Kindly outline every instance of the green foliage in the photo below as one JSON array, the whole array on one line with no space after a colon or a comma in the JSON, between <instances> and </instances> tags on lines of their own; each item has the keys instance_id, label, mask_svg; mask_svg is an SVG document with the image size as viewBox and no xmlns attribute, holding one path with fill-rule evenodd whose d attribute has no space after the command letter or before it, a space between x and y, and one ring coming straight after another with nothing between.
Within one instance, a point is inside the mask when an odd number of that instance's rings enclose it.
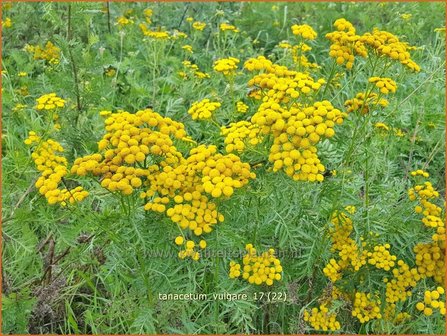
<instances>
[{"instance_id":1,"label":"green foliage","mask_svg":"<svg viewBox=\"0 0 447 336\"><path fill-rule=\"evenodd\" d=\"M3 323L2 332L6 334L14 333L19 334L24 334L28 333L28 325L31 314L37 300L28 292L30 291L26 289L18 293L12 293L2 296L2 319Z\"/></svg>"},{"instance_id":2,"label":"green foliage","mask_svg":"<svg viewBox=\"0 0 447 336\"><path fill-rule=\"evenodd\" d=\"M314 333L302 320L303 311L315 306L328 285L322 270L330 258L329 219L334 210L353 204L359 210L354 216L356 241L371 231L379 234L378 243L390 243L394 252L406 260L412 260L414 242L427 240L427 234L407 197L410 170L424 168L430 172L433 185L445 195L445 33L433 31L445 24L445 3L196 3L110 3L110 33L105 3L74 3L43 2L38 3L14 3L10 9L3 9L3 18L11 17L12 28L3 28L2 83L2 141L3 333L151 334L172 333L202 334L219 333ZM67 100L67 105L60 117L61 129L56 136L65 149L65 156L70 163L78 157L95 152L104 130L101 110L123 110L134 112L149 106L161 114L183 123L195 141L224 147L217 126L205 121L193 122L187 112L192 103L207 97L222 101L220 123L251 119L256 103L247 98L248 74L242 73L232 88L211 69L214 59L231 56L242 59L264 55L281 64L293 64L276 45L283 40L293 41L291 24L310 24L320 36L312 44L311 60L322 65L319 76L327 78L330 72L329 44L323 36L333 29L332 22L341 17L351 20L361 33L376 27L390 31L417 47L411 54L423 70L418 74L410 73L397 63L388 72L398 84L398 90L387 108L370 116L369 126L362 130L363 116L351 114L332 139L319 144L320 156L328 171L324 183L294 182L283 173L272 173L268 165L252 166L258 177L218 206L226 220L207 237L209 255L196 262L178 259L174 241L179 229L161 214L144 213L136 197L127 205L87 178L69 179L68 183L83 185L90 193L89 199L69 209L49 205L33 186L38 175L25 142L29 130L44 133L50 127L42 114L35 110L35 98L52 91ZM284 270L283 280L272 289L250 286L245 282L228 278L228 265L233 255L216 255L220 251L241 251L249 241L263 250L271 247L287 252L281 260ZM360 326L343 306L342 323L343 333L445 333L444 320L439 316L426 317L412 310L412 321L399 325L376 321ZM143 9L153 8L153 27L184 30L189 36L187 42L145 40L137 24L127 25L121 31L115 21L131 8L136 22L141 21ZM330 93L333 105L342 110L344 102L367 86L368 73L352 71L340 79L341 88ZM212 293L246 293L250 298L258 291L286 292L287 302L211 300ZM50 40L61 49L60 63L52 66L36 60L24 49L26 45L43 44ZM178 75L184 59L189 59L212 76L206 80L184 80ZM201 301L163 301L158 298L159 293L208 293L208 299ZM242 32L235 37L216 35L221 20L235 24ZM403 137L382 133L371 125L379 121L403 131ZM268 154L267 146L264 152L251 151L240 156L244 162L261 162ZM209 24L203 33L193 31L186 20L189 16ZM248 115L236 115L234 103L242 99L250 108ZM419 297L432 283L420 283L412 295ZM180 47L187 43L193 46L194 54L186 54ZM358 69L367 69L366 61L356 59ZM187 152L190 146L184 143L178 150ZM116 71L111 77L106 74L111 67ZM365 208L365 189L370 200ZM403 19L401 14L411 14L411 19ZM27 105L15 111L17 104Z\"/></svg>"}]
</instances>

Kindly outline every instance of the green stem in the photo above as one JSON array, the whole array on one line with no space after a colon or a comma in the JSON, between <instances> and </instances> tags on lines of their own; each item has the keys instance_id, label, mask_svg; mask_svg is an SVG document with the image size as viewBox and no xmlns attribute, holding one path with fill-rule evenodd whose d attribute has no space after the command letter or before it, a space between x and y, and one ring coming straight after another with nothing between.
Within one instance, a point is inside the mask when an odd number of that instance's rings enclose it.
<instances>
[{"instance_id":1,"label":"green stem","mask_svg":"<svg viewBox=\"0 0 447 336\"><path fill-rule=\"evenodd\" d=\"M219 248L218 244L219 240L218 232L218 228L216 226L216 246L215 263L214 276L214 280L215 284L214 291L217 295L217 292L219 288L219 281L218 283L219 275L219 256L218 258L219 252ZM219 302L220 301L216 300L214 305L215 331L217 334L219 331L218 327L219 317Z\"/></svg>"},{"instance_id":2,"label":"green stem","mask_svg":"<svg viewBox=\"0 0 447 336\"><path fill-rule=\"evenodd\" d=\"M330 86L330 82L331 82L335 74L336 64L335 59L332 64L331 71L330 69L330 74L328 78L327 82L325 86L325 88L322 94L322 97L324 97L327 91L329 86Z\"/></svg>"},{"instance_id":3,"label":"green stem","mask_svg":"<svg viewBox=\"0 0 447 336\"><path fill-rule=\"evenodd\" d=\"M110 4L108 0L106 3L107 19L107 23L109 35L111 32L110 11Z\"/></svg>"},{"instance_id":4,"label":"green stem","mask_svg":"<svg viewBox=\"0 0 447 336\"><path fill-rule=\"evenodd\" d=\"M67 33L68 49L69 57L72 68L74 84L76 100L76 104L78 112L75 123L76 125L79 117L79 113L80 113L82 109L80 96L79 83L77 68L73 55L71 45L72 36L71 11L71 5L69 2L67 10L68 11L67 16L68 16L67 21Z\"/></svg>"},{"instance_id":5,"label":"green stem","mask_svg":"<svg viewBox=\"0 0 447 336\"><path fill-rule=\"evenodd\" d=\"M152 100L152 104L154 104L155 100L156 93L155 82L156 78L156 74L158 54L158 48L154 45L156 44L152 44L153 48L153 55L152 74L152 85L153 91ZM157 43L156 41L152 43Z\"/></svg>"}]
</instances>

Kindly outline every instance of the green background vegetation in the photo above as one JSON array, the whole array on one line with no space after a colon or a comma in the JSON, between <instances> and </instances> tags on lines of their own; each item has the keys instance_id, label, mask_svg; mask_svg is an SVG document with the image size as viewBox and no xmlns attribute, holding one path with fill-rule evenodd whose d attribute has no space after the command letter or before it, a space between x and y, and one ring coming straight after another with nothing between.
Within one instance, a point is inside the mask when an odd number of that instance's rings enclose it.
<instances>
[{"instance_id":1,"label":"green background vegetation","mask_svg":"<svg viewBox=\"0 0 447 336\"><path fill-rule=\"evenodd\" d=\"M110 3L111 32L101 3L71 3L70 18L67 3L14 3L11 9L3 10L3 19L10 17L14 26L3 30L2 81L2 151L3 258L2 267L3 333L302 333L313 332L302 320L303 310L314 306L329 282L321 272L329 258L328 222L332 211L351 204L358 208L354 221L357 239L371 231L379 233L378 242L391 244L391 251L406 260L414 259L412 248L415 243L429 238L406 195L411 183L408 173L413 169L426 168L435 187L445 195L445 33L436 33L433 29L445 26L445 4L436 3ZM297 251L298 257L283 259L284 279L271 290L288 293L289 303L240 301L160 302L157 293L250 293L265 289L227 278L229 257L203 258L198 262L153 256L154 249L177 253L173 241L178 231L167 219L135 208L130 217L121 214L118 201L86 179L80 181L91 194L88 199L70 211L51 206L32 186L38 174L31 159L29 149L23 142L30 130L40 131L46 129L42 117L33 109L36 97L54 91L69 102L61 116L62 129L56 137L66 149L67 160L94 152L104 128L98 111L123 109L132 112L150 105L157 112L183 122L193 138L209 143L223 143L215 129L206 123L194 123L186 112L192 102L209 96L223 98L223 112L232 115L234 109L224 80L212 71L213 59L233 55L242 61L262 54L280 60L282 55L275 46L282 40L294 41L289 27L295 23L308 23L320 34L311 51L312 58L322 66L322 75L328 75L332 61L328 56L329 43L324 37L336 19L342 17L351 21L360 33L377 27L391 32L419 48L411 54L423 71L414 75L396 64L388 74L397 81L398 89L389 106L371 119L403 130L406 136L383 135L372 127L354 139L354 130L360 118L352 116L336 129L336 137L320 145L321 159L328 170L337 170L337 175L327 177L324 183L296 183L282 174L274 174L264 169L255 170L259 177L219 206L226 219L207 238L210 251L242 249L249 241L261 250L269 248ZM203 33L195 34L191 59L203 70L211 74L211 79L192 84L178 77L184 57L180 42L174 42L169 53L153 51L136 24L124 27L125 36L120 35L115 19L131 8L139 18L146 7L154 9L153 24L190 33L188 22L180 19L190 16L210 24ZM424 318L413 306L425 288L433 284L420 282L406 306L414 318L400 326L374 321L361 326L346 310L339 318L344 333L445 333L443 318L438 315ZM49 68L35 60L23 49L26 44L44 44L48 39L61 48L62 57L59 65ZM342 78L343 91L327 98L337 107L366 87L367 75L363 73L353 83L348 75ZM216 43L217 23L225 19L237 26L242 32L224 48ZM244 74L236 83L236 98L246 100L248 75ZM370 193L369 226L364 220L364 201L365 185ZM81 107L78 111L72 65L76 66ZM382 288L379 272L363 288ZM108 66L118 69L116 77L103 76ZM13 112L16 103L26 104L28 108ZM407 21L399 15L406 13L413 14ZM27 77L17 77L21 71L29 73ZM216 15L216 10L224 10L223 16ZM25 86L29 94L19 93Z\"/></svg>"}]
</instances>

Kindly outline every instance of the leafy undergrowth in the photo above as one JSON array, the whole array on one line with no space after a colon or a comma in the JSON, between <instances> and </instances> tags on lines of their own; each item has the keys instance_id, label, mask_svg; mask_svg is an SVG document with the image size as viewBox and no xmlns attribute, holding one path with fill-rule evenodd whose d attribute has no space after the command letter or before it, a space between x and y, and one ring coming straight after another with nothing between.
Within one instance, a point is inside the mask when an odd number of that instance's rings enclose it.
<instances>
[{"instance_id":1,"label":"leafy undergrowth","mask_svg":"<svg viewBox=\"0 0 447 336\"><path fill-rule=\"evenodd\" d=\"M445 334L445 26L445 4L436 3L111 3L4 3L2 9L2 154L2 277L3 333L158 334L312 333ZM173 296L191 294L188 299Z\"/></svg>"}]
</instances>

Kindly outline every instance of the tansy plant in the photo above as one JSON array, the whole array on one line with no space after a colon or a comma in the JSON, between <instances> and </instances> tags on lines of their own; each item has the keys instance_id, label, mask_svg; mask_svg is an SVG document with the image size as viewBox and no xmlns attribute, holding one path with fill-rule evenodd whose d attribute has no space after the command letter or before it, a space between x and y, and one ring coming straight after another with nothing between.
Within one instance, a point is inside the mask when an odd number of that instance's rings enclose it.
<instances>
[{"instance_id":1,"label":"tansy plant","mask_svg":"<svg viewBox=\"0 0 447 336\"><path fill-rule=\"evenodd\" d=\"M31 132L25 142L33 148L32 157L40 174L35 186L51 205L69 207L89 197L88 185L70 188L66 181L68 177L86 183L90 178L120 201L122 211L129 215L132 209L155 213L162 216L179 230L177 236L173 238L180 259L199 260L201 251L207 248L206 236L226 220L221 206L240 190L247 189L258 173L279 174L294 181L299 189L301 183L325 183L325 161L320 154L320 148L331 140L349 119L357 121L353 139L359 140L365 129L372 128L371 117L385 108L400 84L387 75L395 62L416 73L421 69L410 56L411 47L390 32L377 29L360 34L347 19L337 19L334 24L335 30L324 35L329 42L330 71L325 75L310 53L319 34L309 25L292 25L291 30L294 40L281 42L278 47L284 54L282 62L260 54L243 60L230 55L215 60L207 66L215 72L203 72L192 59L183 61L178 76L185 80L206 80L213 76L229 83L230 96L220 95L219 99L198 97L187 109L181 121L165 116L167 111L155 111L151 108L134 111L102 111L103 133L97 144L97 150L77 158L70 164L64 156L62 145L50 136ZM420 311L427 315L436 313L445 314L443 282L445 275L442 256L445 252L445 228L442 210L435 202L439 194L428 181L421 181L429 175L420 169L410 175L421 182L409 190L410 200L417 203L415 210L430 233L431 240L414 244L414 260L403 260L390 243L376 241L373 233L368 239L354 240L355 223L352 217L357 209L351 206L334 211L326 231L331 243L331 257L323 270L329 288L314 307L303 310L303 319L315 330L338 330L342 327L338 316L347 312L361 324L374 320L383 320L399 323L409 318L407 311ZM284 269L273 247L259 254L252 244L247 244L241 262L234 260L229 264L229 278L255 285L274 286L288 270ZM140 33L152 43L174 43L178 39L187 39L187 34L152 27L152 11L146 10L144 22L139 23ZM366 80L360 80L355 96L340 101L340 77L351 71L360 71ZM59 58L59 49L50 42L44 47L28 47L35 59L57 64ZM36 110L44 112L56 111L65 106L65 101L52 92L37 99ZM214 133L210 139L188 131L198 123L206 124L210 120ZM422 296L411 291L421 282L430 279L437 283ZM192 33L201 34L208 27L206 23L189 18ZM367 290L363 285L366 272L382 284L374 290ZM237 27L224 22L219 25L220 33L235 35L240 31ZM233 92L240 87L245 87L247 94L243 100L233 101ZM179 42L184 55L196 52L190 44ZM116 23L123 29L133 24L125 17L120 17ZM210 86L208 97L216 96ZM413 296L417 296L418 303L409 300ZM375 127L388 130L386 124Z\"/></svg>"}]
</instances>

